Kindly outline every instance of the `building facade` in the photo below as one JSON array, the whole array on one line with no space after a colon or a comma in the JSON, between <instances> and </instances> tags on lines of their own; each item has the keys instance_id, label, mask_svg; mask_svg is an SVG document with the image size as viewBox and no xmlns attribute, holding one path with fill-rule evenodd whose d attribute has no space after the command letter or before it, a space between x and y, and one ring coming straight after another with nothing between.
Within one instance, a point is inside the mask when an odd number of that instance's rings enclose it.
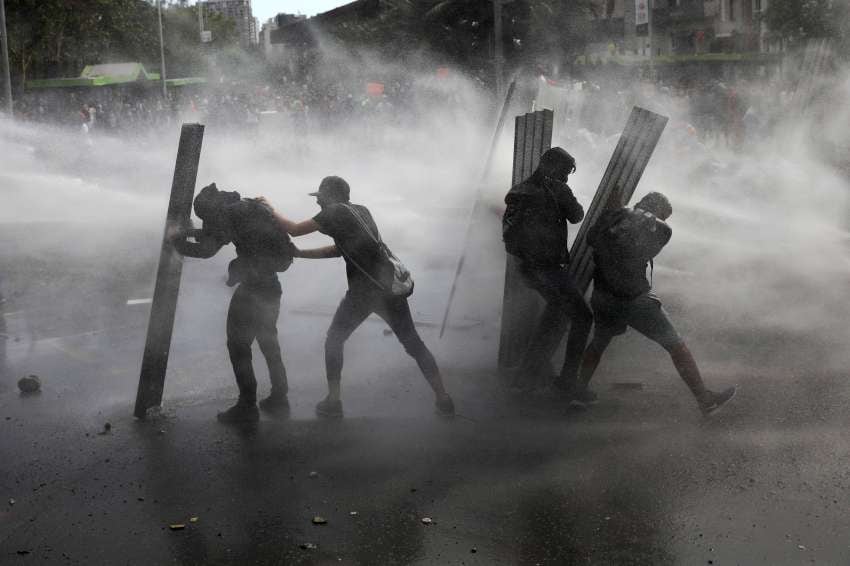
<instances>
[{"instance_id":1,"label":"building facade","mask_svg":"<svg viewBox=\"0 0 850 566\"><path fill-rule=\"evenodd\" d=\"M252 11L251 0L204 0L205 15L211 13L217 13L232 19L236 22L236 27L239 37L240 43L243 47L248 48L257 45L259 40L258 35L258 28L257 21L254 17Z\"/></svg>"},{"instance_id":2,"label":"building facade","mask_svg":"<svg viewBox=\"0 0 850 566\"><path fill-rule=\"evenodd\" d=\"M771 40L762 18L770 0L596 0L596 10L594 24L598 37L604 38L604 49L635 56L696 55L711 53L746 53L775 51L777 47Z\"/></svg>"}]
</instances>

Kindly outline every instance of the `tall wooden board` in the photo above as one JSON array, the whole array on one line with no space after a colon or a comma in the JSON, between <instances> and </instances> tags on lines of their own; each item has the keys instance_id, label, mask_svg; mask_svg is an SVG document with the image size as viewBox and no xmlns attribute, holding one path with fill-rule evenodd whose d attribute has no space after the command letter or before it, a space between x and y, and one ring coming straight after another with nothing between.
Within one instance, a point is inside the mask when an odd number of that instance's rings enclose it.
<instances>
[{"instance_id":1,"label":"tall wooden board","mask_svg":"<svg viewBox=\"0 0 850 566\"><path fill-rule=\"evenodd\" d=\"M166 220L156 281L134 413L137 418L144 418L148 409L161 404L182 271L182 257L176 251L171 242L171 233L188 224L193 200L203 138L204 126L200 124L183 124L181 133Z\"/></svg>"},{"instance_id":2,"label":"tall wooden board","mask_svg":"<svg viewBox=\"0 0 850 566\"><path fill-rule=\"evenodd\" d=\"M598 188L570 250L570 260L569 272L580 291L586 292L593 274L593 257L586 241L587 233L607 208L625 206L632 197L644 171L666 125L668 118L635 106L631 113Z\"/></svg>"},{"instance_id":3,"label":"tall wooden board","mask_svg":"<svg viewBox=\"0 0 850 566\"><path fill-rule=\"evenodd\" d=\"M541 311L541 298L524 284L518 269L518 262L514 256L507 256L498 363L500 368L512 368L520 363L532 331ZM512 186L526 180L536 169L542 154L551 147L554 113L550 110L543 110L516 117L515 126L514 157Z\"/></svg>"}]
</instances>

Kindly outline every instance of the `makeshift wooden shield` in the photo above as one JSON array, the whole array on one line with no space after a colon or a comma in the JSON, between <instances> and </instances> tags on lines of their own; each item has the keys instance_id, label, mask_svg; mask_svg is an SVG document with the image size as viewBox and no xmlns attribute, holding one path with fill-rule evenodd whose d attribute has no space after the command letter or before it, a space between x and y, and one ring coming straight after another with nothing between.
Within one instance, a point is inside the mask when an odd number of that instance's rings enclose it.
<instances>
[{"instance_id":1,"label":"makeshift wooden shield","mask_svg":"<svg viewBox=\"0 0 850 566\"><path fill-rule=\"evenodd\" d=\"M593 258L586 242L587 233L606 209L625 206L631 198L666 125L668 118L635 106L630 115L603 177L570 250L570 261L569 272L580 291L586 292L593 275Z\"/></svg>"},{"instance_id":2,"label":"makeshift wooden shield","mask_svg":"<svg viewBox=\"0 0 850 566\"><path fill-rule=\"evenodd\" d=\"M502 314L500 343L498 365L502 369L515 367L519 364L527 346L533 328L541 311L541 300L537 293L527 287L522 280L518 267L518 259L508 254L507 259ZM512 186L518 184L528 178L538 166L541 155L551 147L554 113L550 110L542 110L516 117Z\"/></svg>"},{"instance_id":3,"label":"makeshift wooden shield","mask_svg":"<svg viewBox=\"0 0 850 566\"><path fill-rule=\"evenodd\" d=\"M161 405L182 270L182 256L172 247L171 234L188 224L193 200L203 138L204 126L199 124L184 124L182 127L165 226L157 275L146 340L134 413L137 418L145 418L148 409Z\"/></svg>"}]
</instances>

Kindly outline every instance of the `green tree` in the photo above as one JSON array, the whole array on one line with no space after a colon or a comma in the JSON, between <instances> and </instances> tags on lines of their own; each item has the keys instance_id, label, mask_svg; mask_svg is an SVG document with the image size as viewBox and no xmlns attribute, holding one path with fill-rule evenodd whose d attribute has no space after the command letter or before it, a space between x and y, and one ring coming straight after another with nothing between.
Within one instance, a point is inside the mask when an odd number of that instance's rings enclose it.
<instances>
[{"instance_id":1,"label":"green tree","mask_svg":"<svg viewBox=\"0 0 850 566\"><path fill-rule=\"evenodd\" d=\"M850 44L850 10L847 0L771 0L765 13L764 19L771 34L792 45L814 38L829 38L834 40L838 49L846 55Z\"/></svg>"}]
</instances>

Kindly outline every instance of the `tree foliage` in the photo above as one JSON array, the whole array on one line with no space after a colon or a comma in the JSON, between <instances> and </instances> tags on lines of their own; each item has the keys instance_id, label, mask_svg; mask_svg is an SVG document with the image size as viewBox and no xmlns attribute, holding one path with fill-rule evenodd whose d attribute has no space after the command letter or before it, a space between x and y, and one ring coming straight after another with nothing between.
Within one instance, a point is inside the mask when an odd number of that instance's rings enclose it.
<instances>
[{"instance_id":1,"label":"tree foliage","mask_svg":"<svg viewBox=\"0 0 850 566\"><path fill-rule=\"evenodd\" d=\"M140 61L151 71L159 68L159 47L158 20L155 0L5 0L11 65L14 78L18 84L35 77L76 76L85 65L112 62ZM208 28L213 31L214 42L208 45L200 45L196 8L185 6L185 2L164 3L163 18L167 68L181 74L198 74L206 71L206 55L211 50L231 47L236 41L235 22L216 14L207 15Z\"/></svg>"},{"instance_id":2,"label":"tree foliage","mask_svg":"<svg viewBox=\"0 0 850 566\"><path fill-rule=\"evenodd\" d=\"M770 0L764 17L768 28L772 34L792 44L798 43L813 38L832 38L840 49L847 55L850 44L850 9L847 0Z\"/></svg>"}]
</instances>

